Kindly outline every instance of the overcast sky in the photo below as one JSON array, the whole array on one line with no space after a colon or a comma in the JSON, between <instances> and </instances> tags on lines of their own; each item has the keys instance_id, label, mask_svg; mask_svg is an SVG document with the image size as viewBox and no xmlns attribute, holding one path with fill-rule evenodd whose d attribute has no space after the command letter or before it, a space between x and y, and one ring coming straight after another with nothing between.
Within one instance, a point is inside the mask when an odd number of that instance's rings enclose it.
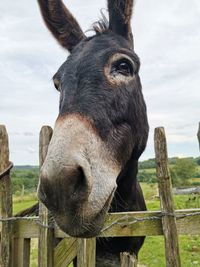
<instances>
[{"instance_id":1,"label":"overcast sky","mask_svg":"<svg viewBox=\"0 0 200 267\"><path fill-rule=\"evenodd\" d=\"M176 0L172 1L148 0L137 0L136 2L132 24L134 31L135 49L140 58L142 63L140 75L142 82L144 95L148 109L148 114L151 131L147 148L141 159L154 158L153 139L153 129L158 126L165 126L168 140L168 151L170 156L199 156L196 134L200 117L200 0ZM60 47L45 27L40 15L36 0L20 0L16 1L0 1L0 76L1 80L0 91L0 124L5 124L9 133L10 143L11 160L16 164L38 164L38 135L42 125L53 125L58 113L58 103L59 95L53 87L51 78L67 57L67 52ZM80 23L84 31L88 30L91 26L100 16L100 8L106 8L106 0L69 0L64 1Z\"/></svg>"}]
</instances>

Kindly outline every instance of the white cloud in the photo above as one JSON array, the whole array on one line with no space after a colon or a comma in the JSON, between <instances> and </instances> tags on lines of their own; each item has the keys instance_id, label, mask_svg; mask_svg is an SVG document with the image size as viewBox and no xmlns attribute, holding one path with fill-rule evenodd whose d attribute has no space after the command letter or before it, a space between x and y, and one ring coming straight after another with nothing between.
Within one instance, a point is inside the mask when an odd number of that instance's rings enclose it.
<instances>
[{"instance_id":1,"label":"white cloud","mask_svg":"<svg viewBox=\"0 0 200 267\"><path fill-rule=\"evenodd\" d=\"M176 0L171 2L155 0L141 0L136 3L133 21L133 25L135 41L135 49L142 61L141 74L144 95L147 103L151 131L147 149L143 156L145 158L154 156L153 149L153 129L158 126L165 126L168 138L170 156L179 154L196 156L199 154L196 136L197 124L200 119L200 95L199 91L200 81L200 2L196 0ZM67 56L67 52L60 48L45 27L35 0L19 0L11 3L2 1L0 3L1 14L0 21L0 70L1 76L0 99L0 124L4 123L7 127L10 135L11 159L17 164L36 164L38 160L38 138L40 127L44 124L53 125L58 112L58 101L59 95L52 86L51 78ZM85 31L90 28L91 24L100 17L100 8L105 7L105 0L90 0L86 1L76 0L64 1L76 17Z\"/></svg>"},{"instance_id":2,"label":"white cloud","mask_svg":"<svg viewBox=\"0 0 200 267\"><path fill-rule=\"evenodd\" d=\"M32 147L28 147L28 152L31 154L37 153L37 150Z\"/></svg>"}]
</instances>

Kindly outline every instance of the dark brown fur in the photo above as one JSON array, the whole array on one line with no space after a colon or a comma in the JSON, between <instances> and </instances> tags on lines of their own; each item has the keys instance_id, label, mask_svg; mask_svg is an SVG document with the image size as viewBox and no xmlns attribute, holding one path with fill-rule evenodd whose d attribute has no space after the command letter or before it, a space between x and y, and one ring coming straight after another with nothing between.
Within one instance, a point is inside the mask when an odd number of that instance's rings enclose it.
<instances>
[{"instance_id":1,"label":"dark brown fur","mask_svg":"<svg viewBox=\"0 0 200 267\"><path fill-rule=\"evenodd\" d=\"M119 1L108 0L109 20L109 29L118 34L129 40L132 44L133 40L133 39L131 27L131 20L133 8L133 0L117 0Z\"/></svg>"},{"instance_id":2,"label":"dark brown fur","mask_svg":"<svg viewBox=\"0 0 200 267\"><path fill-rule=\"evenodd\" d=\"M79 43L85 36L76 20L62 2L61 0L54 1L52 0L38 0L38 1L43 18L45 22L45 23L51 32L58 41L60 44L62 46L70 51L71 51L73 47Z\"/></svg>"}]
</instances>

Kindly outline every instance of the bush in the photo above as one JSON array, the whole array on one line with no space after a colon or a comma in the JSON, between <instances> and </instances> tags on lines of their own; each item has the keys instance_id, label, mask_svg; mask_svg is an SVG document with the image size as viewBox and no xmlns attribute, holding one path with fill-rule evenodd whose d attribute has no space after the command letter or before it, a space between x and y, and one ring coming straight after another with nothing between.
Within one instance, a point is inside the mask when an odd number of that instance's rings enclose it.
<instances>
[{"instance_id":1,"label":"bush","mask_svg":"<svg viewBox=\"0 0 200 267\"><path fill-rule=\"evenodd\" d=\"M142 162L139 162L139 168L142 169L148 169L155 168L156 167L155 163L155 159L154 158L152 159L146 160Z\"/></svg>"},{"instance_id":2,"label":"bush","mask_svg":"<svg viewBox=\"0 0 200 267\"><path fill-rule=\"evenodd\" d=\"M150 173L144 170L140 170L137 176L139 182L154 183L158 182L157 181L156 175L154 173Z\"/></svg>"},{"instance_id":3,"label":"bush","mask_svg":"<svg viewBox=\"0 0 200 267\"><path fill-rule=\"evenodd\" d=\"M192 159L188 158L184 158L180 159L177 159L176 163L173 168L170 168L172 180L173 185L176 186L186 186L190 184L190 178L194 177L194 176L197 172L197 166L196 162Z\"/></svg>"},{"instance_id":4,"label":"bush","mask_svg":"<svg viewBox=\"0 0 200 267\"><path fill-rule=\"evenodd\" d=\"M14 169L11 174L12 186L12 192L15 194L26 193L24 194L28 193L35 192L37 188L38 180L38 169L36 168L30 168L28 169L23 169L25 170L19 169Z\"/></svg>"}]
</instances>

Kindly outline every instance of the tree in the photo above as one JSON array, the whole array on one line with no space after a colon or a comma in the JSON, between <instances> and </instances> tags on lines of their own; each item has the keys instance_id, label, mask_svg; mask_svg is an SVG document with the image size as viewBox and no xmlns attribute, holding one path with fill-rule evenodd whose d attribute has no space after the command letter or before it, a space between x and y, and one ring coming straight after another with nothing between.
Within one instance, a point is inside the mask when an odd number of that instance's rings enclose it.
<instances>
[{"instance_id":1,"label":"tree","mask_svg":"<svg viewBox=\"0 0 200 267\"><path fill-rule=\"evenodd\" d=\"M188 185L190 184L190 180L195 174L197 170L197 166L196 162L192 159L187 158L183 158L181 159L177 159L175 166L173 167L171 171L172 181L173 185L177 186L182 185Z\"/></svg>"},{"instance_id":2,"label":"tree","mask_svg":"<svg viewBox=\"0 0 200 267\"><path fill-rule=\"evenodd\" d=\"M200 167L200 158L199 156L196 160L197 163Z\"/></svg>"},{"instance_id":3,"label":"tree","mask_svg":"<svg viewBox=\"0 0 200 267\"><path fill-rule=\"evenodd\" d=\"M170 167L170 172L173 186L177 186L181 184L179 183L181 183L179 178L176 172L174 167Z\"/></svg>"}]
</instances>

